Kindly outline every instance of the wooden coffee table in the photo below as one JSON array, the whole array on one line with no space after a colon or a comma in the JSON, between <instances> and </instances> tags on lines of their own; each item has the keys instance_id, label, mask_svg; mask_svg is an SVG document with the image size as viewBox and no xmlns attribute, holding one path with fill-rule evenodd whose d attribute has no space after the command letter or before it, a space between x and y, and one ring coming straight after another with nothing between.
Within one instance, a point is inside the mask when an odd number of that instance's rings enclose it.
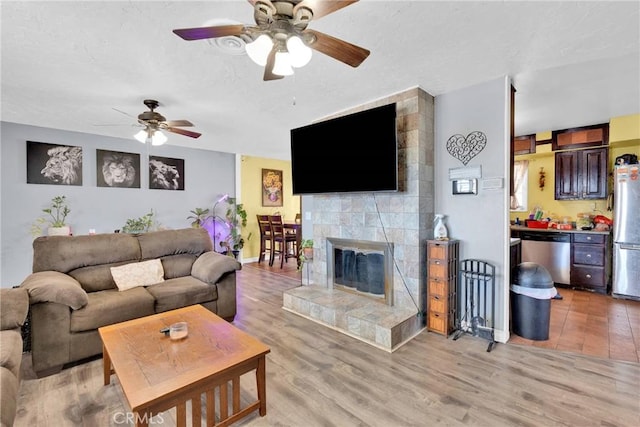
<instances>
[{"instance_id":1,"label":"wooden coffee table","mask_svg":"<svg viewBox=\"0 0 640 427\"><path fill-rule=\"evenodd\" d=\"M131 408L137 426L147 426L152 416L175 407L178 427L186 425L186 403L191 400L193 426L200 426L203 407L206 412L206 426L227 426L258 409L261 416L266 416L265 357L270 351L269 347L237 328L200 305L193 305L188 307L99 328L99 333L103 343L104 385L109 385L112 372L117 375L126 398ZM240 377L252 370L256 370L257 400L241 410L240 393ZM188 336L181 340L173 340L159 331L178 321L186 321L188 325ZM216 399L215 388L219 388L218 398L219 423L215 425ZM231 415L229 411L228 387L231 383ZM201 396L206 393L205 405L201 405Z\"/></svg>"}]
</instances>

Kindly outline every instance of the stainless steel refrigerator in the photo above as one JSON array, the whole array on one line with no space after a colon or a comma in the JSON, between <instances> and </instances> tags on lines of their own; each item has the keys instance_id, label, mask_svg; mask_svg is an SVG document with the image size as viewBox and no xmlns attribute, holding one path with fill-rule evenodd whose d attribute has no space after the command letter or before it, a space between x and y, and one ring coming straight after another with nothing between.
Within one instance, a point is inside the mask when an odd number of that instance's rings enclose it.
<instances>
[{"instance_id":1,"label":"stainless steel refrigerator","mask_svg":"<svg viewBox=\"0 0 640 427\"><path fill-rule=\"evenodd\" d=\"M613 263L614 261L612 293L614 297L636 299L640 299L640 164L615 166L614 213Z\"/></svg>"}]
</instances>

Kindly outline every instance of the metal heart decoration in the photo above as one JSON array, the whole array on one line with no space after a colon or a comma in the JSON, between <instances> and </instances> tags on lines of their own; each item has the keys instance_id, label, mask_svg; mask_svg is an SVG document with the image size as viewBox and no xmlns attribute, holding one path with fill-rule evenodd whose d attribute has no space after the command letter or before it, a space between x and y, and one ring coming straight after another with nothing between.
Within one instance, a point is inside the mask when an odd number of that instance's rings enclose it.
<instances>
[{"instance_id":1,"label":"metal heart decoration","mask_svg":"<svg viewBox=\"0 0 640 427\"><path fill-rule=\"evenodd\" d=\"M469 161L483 150L487 142L486 136L483 132L477 131L469 133L466 138L462 135L456 134L449 138L446 145L447 151L454 157L461 161L466 166Z\"/></svg>"}]
</instances>

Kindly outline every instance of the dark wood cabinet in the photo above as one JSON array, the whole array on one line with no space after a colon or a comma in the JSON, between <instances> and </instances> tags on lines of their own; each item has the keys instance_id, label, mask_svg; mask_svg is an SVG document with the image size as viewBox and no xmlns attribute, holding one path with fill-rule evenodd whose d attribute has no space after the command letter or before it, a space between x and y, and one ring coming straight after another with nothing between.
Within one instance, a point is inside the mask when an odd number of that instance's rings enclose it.
<instances>
[{"instance_id":1,"label":"dark wood cabinet","mask_svg":"<svg viewBox=\"0 0 640 427\"><path fill-rule=\"evenodd\" d=\"M552 146L552 150L560 150L582 148L608 145L609 141L609 123L595 125L561 130L553 131L551 140Z\"/></svg>"},{"instance_id":2,"label":"dark wood cabinet","mask_svg":"<svg viewBox=\"0 0 640 427\"><path fill-rule=\"evenodd\" d=\"M571 270L570 275L571 285L578 288L582 288L601 293L607 293L610 284L611 272L611 243L609 235L585 233L572 233L571 256Z\"/></svg>"},{"instance_id":3,"label":"dark wood cabinet","mask_svg":"<svg viewBox=\"0 0 640 427\"><path fill-rule=\"evenodd\" d=\"M532 154L536 152L536 137L535 133L530 135L520 136L514 138L513 146L513 150L514 154L519 155L528 154Z\"/></svg>"},{"instance_id":4,"label":"dark wood cabinet","mask_svg":"<svg viewBox=\"0 0 640 427\"><path fill-rule=\"evenodd\" d=\"M603 199L607 197L608 148L603 147L599 148L561 152L555 153L555 200L594 199Z\"/></svg>"},{"instance_id":5,"label":"dark wood cabinet","mask_svg":"<svg viewBox=\"0 0 640 427\"><path fill-rule=\"evenodd\" d=\"M455 240L444 241L434 240L428 240L427 245L428 268L427 317L427 330L447 336L454 330L455 324L456 302L458 274L459 241Z\"/></svg>"}]
</instances>

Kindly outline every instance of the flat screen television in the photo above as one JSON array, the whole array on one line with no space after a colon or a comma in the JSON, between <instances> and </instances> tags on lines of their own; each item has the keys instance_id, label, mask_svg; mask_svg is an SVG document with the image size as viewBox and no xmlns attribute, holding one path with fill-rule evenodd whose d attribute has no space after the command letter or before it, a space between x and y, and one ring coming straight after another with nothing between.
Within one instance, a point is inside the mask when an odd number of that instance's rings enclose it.
<instances>
[{"instance_id":1,"label":"flat screen television","mask_svg":"<svg viewBox=\"0 0 640 427\"><path fill-rule=\"evenodd\" d=\"M293 195L352 192L398 191L398 161L396 115L396 103L370 109L291 130L291 158Z\"/></svg>"}]
</instances>

